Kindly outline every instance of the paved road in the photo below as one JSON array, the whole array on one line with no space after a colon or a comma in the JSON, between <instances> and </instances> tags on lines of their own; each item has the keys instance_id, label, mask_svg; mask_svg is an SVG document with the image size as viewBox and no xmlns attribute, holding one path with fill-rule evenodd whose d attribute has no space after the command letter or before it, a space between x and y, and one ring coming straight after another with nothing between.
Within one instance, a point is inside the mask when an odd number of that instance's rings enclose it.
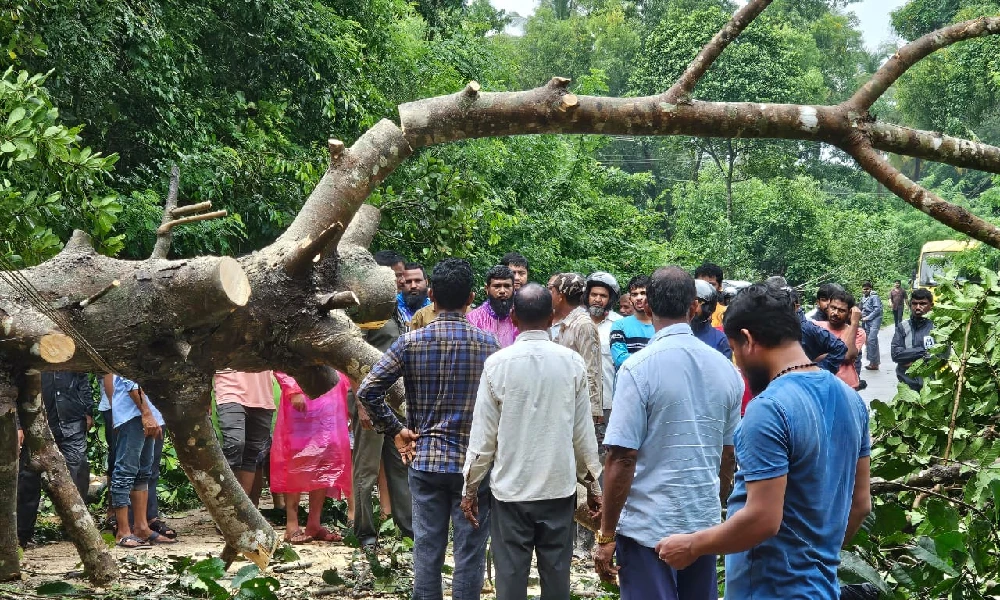
<instances>
[{"instance_id":1,"label":"paved road","mask_svg":"<svg viewBox=\"0 0 1000 600\"><path fill-rule=\"evenodd\" d=\"M880 369L876 371L862 370L861 378L868 382L868 387L860 392L861 396L868 402L875 399L890 402L895 396L898 383L895 374L895 366L890 357L890 346L895 326L891 325L881 329L879 336L881 360ZM870 364L866 356L865 356L864 365Z\"/></svg>"}]
</instances>

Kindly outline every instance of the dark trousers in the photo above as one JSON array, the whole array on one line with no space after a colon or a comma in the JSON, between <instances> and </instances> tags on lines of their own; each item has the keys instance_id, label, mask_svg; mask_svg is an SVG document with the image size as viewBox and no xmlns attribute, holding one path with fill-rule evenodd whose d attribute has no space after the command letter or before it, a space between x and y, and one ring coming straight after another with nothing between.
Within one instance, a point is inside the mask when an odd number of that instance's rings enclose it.
<instances>
[{"instance_id":1,"label":"dark trousers","mask_svg":"<svg viewBox=\"0 0 1000 600\"><path fill-rule=\"evenodd\" d=\"M377 537L372 499L372 492L377 484L380 467L380 463L384 463L393 519L404 537L413 538L412 503L408 479L408 472L393 441L376 432L362 428L356 413L356 404L351 402L351 413L354 444L352 459L353 492L355 501L354 528L355 535L363 546L376 543Z\"/></svg>"},{"instance_id":2,"label":"dark trousers","mask_svg":"<svg viewBox=\"0 0 1000 600\"><path fill-rule=\"evenodd\" d=\"M567 600L570 596L570 570L572 558L574 526L573 517L576 506L576 495L562 499L522 502L501 502L494 498L490 516L491 547L496 571L497 600L526 600L529 575L533 553L537 555L537 564L541 588L540 600Z\"/></svg>"},{"instance_id":3,"label":"dark trousers","mask_svg":"<svg viewBox=\"0 0 1000 600\"><path fill-rule=\"evenodd\" d=\"M617 536L616 556L620 569L618 574L622 600L719 600L718 579L716 569L716 556L712 555L702 556L687 568L677 571L658 558L655 549L643 546L631 538Z\"/></svg>"},{"instance_id":4,"label":"dark trousers","mask_svg":"<svg viewBox=\"0 0 1000 600\"><path fill-rule=\"evenodd\" d=\"M898 308L893 309L894 318L894 322L896 327L900 327L904 319L903 318L904 309L902 305Z\"/></svg>"},{"instance_id":5,"label":"dark trousers","mask_svg":"<svg viewBox=\"0 0 1000 600\"><path fill-rule=\"evenodd\" d=\"M56 444L66 461L70 476L77 488L82 498L86 503L89 487L89 463L87 459L87 429L85 420L66 423L53 420L50 425ZM30 458L28 449L23 449L20 455L17 489L17 533L19 542L23 547L31 539L36 522L40 502L41 484L41 474L28 468Z\"/></svg>"},{"instance_id":6,"label":"dark trousers","mask_svg":"<svg viewBox=\"0 0 1000 600\"><path fill-rule=\"evenodd\" d=\"M413 600L443 600L442 571L448 543L449 523L453 526L454 564L451 600L478 600L481 595L484 578L486 547L490 529L491 497L489 485L484 481L478 491L479 529L474 529L460 509L464 481L462 473L441 473L420 471L410 468L409 476L413 510L414 545L413 549L414 569Z\"/></svg>"}]
</instances>

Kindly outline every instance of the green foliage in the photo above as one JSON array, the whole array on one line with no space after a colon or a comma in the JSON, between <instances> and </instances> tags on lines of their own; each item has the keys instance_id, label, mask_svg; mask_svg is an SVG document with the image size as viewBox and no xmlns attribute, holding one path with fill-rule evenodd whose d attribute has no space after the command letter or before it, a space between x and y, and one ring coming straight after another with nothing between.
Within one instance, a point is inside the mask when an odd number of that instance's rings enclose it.
<instances>
[{"instance_id":1,"label":"green foliage","mask_svg":"<svg viewBox=\"0 0 1000 600\"><path fill-rule=\"evenodd\" d=\"M0 79L0 214L0 252L20 265L33 265L49 257L61 248L60 238L66 238L73 228L83 229L91 233L104 251L115 252L121 247L122 238L111 233L121 207L114 193L105 186L105 178L117 159L117 155L105 156L81 145L81 127L68 127L63 124L46 88L46 76L8 67Z\"/></svg>"},{"instance_id":2,"label":"green foliage","mask_svg":"<svg viewBox=\"0 0 1000 600\"><path fill-rule=\"evenodd\" d=\"M937 299L933 313L935 346L928 358L913 365L911 372L925 377L925 387L918 393L902 385L892 403L873 401L872 476L888 480L904 481L930 467L961 465L959 480L933 489L910 487L876 496L873 516L858 535L851 554L845 553L845 570L851 572L847 577L875 582L891 598L928 597L975 598L996 595L1000 562L995 558L1000 547L1000 471L995 463L1000 453L996 435L998 407L1000 351L996 333L1000 317L1000 287L995 270L982 270L979 283L943 284L934 289Z\"/></svg>"}]
</instances>

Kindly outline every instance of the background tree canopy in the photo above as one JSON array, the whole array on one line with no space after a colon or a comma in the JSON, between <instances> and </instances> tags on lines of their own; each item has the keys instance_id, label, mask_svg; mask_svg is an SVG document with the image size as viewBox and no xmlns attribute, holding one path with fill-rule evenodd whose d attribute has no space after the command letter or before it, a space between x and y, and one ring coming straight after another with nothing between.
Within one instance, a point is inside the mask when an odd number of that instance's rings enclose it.
<instances>
[{"instance_id":1,"label":"background tree canopy","mask_svg":"<svg viewBox=\"0 0 1000 600\"><path fill-rule=\"evenodd\" d=\"M0 24L0 68L7 70L0 98L0 158L9 172L0 183L0 201L5 219L4 251L30 265L52 255L75 226L89 230L106 251L132 258L149 255L172 162L182 168L181 203L211 200L231 216L178 229L172 251L177 255L244 253L264 246L286 227L325 168L325 138L336 136L349 142L403 101L455 91L474 78L488 90L524 89L559 75L572 77L574 92L637 96L665 90L737 6L726 0L544 0L519 32L507 32L508 18L484 0L387 0L190 2L27 0L13 6ZM955 235L884 191L835 149L807 143L733 140L534 136L514 139L477 140L424 151L391 177L372 200L386 210L376 246L394 248L429 265L445 255L467 256L481 272L512 248L528 255L539 279L556 270L610 270L624 279L668 261L692 267L706 259L721 264L731 276L752 279L779 273L800 285L831 277L855 287L863 277L887 282L911 276L922 241ZM694 92L704 99L827 103L844 99L890 50L871 53L863 45L858 23L844 0L777 1L732 45ZM913 127L936 129L997 144L1000 130L996 95L1000 40L987 38L950 47L918 65L877 106L877 111ZM987 218L1000 208L988 175L907 159L903 171ZM1000 10L991 0L914 0L892 14L895 30L907 40L950 22Z\"/></svg>"}]
</instances>

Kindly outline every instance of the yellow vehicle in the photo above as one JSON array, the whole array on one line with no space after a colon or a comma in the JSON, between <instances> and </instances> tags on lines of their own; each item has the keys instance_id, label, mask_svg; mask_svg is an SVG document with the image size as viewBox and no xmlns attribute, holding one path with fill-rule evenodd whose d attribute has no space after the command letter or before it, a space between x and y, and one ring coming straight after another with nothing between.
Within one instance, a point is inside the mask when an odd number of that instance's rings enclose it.
<instances>
[{"instance_id":1,"label":"yellow vehicle","mask_svg":"<svg viewBox=\"0 0 1000 600\"><path fill-rule=\"evenodd\" d=\"M952 261L952 257L957 253L976 248L980 242L973 240L964 241L948 240L926 242L922 248L912 289L922 288L933 289Z\"/></svg>"}]
</instances>

